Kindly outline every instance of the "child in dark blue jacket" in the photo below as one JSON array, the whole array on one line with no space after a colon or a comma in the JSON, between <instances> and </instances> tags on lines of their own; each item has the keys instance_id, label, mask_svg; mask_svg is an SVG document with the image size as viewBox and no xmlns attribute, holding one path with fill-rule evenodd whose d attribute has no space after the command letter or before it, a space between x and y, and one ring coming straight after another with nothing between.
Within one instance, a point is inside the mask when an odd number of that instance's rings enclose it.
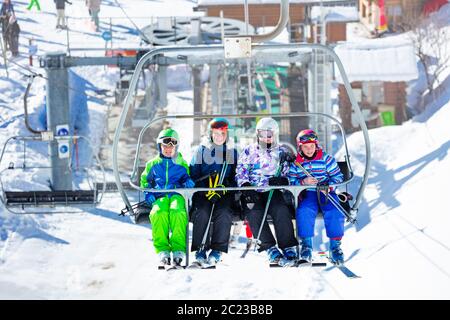
<instances>
[{"instance_id":1,"label":"child in dark blue jacket","mask_svg":"<svg viewBox=\"0 0 450 320\"><path fill-rule=\"evenodd\" d=\"M201 264L215 264L220 261L222 252L227 254L232 222L234 196L234 192L221 192L212 191L208 192L197 192L193 198L193 226L192 251L196 251L196 260ZM223 118L216 118L209 123L208 142L199 146L191 161L190 168L191 176L196 182L196 186L205 188L214 187L236 187L235 178L237 158L237 151L233 148L227 148L229 122ZM209 219L212 213L211 219L214 223L214 227L212 231L211 241L207 240L204 247L201 246L204 235L208 225ZM207 255L210 248L211 252Z\"/></svg>"}]
</instances>

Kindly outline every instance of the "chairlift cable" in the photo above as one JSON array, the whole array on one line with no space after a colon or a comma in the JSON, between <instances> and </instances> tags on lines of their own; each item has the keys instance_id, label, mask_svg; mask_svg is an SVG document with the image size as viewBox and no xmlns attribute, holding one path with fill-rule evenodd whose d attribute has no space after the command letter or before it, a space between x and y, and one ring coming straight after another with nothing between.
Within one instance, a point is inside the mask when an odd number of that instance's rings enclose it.
<instances>
[{"instance_id":1,"label":"chairlift cable","mask_svg":"<svg viewBox=\"0 0 450 320\"><path fill-rule=\"evenodd\" d=\"M117 5L122 11L126 17L133 25L142 37L144 37L147 42L151 44L153 42L148 39L148 38L142 31L128 15L121 5L118 1L119 0L115 0L115 2Z\"/></svg>"},{"instance_id":2,"label":"chairlift cable","mask_svg":"<svg viewBox=\"0 0 450 320\"><path fill-rule=\"evenodd\" d=\"M9 61L12 63L26 71L30 73L30 74L24 76L31 77L39 77L49 81L48 77L44 76L44 75L24 66L19 64L19 63L13 61ZM73 91L77 93L86 95L88 97L103 100L104 102L104 99L98 97L87 93L85 91L81 91L74 88L68 85L59 84L55 84L56 87L65 88L66 88Z\"/></svg>"}]
</instances>

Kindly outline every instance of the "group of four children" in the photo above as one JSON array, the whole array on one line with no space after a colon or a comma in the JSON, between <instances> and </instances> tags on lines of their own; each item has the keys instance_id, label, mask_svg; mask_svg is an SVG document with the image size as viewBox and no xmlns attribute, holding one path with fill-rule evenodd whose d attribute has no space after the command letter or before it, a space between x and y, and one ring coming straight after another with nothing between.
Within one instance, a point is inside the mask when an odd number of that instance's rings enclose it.
<instances>
[{"instance_id":1,"label":"group of four children","mask_svg":"<svg viewBox=\"0 0 450 320\"><path fill-rule=\"evenodd\" d=\"M257 142L246 146L239 155L235 148L229 147L228 121L223 118L216 118L209 123L208 142L200 145L194 154L189 166L178 151L179 137L174 129L165 129L158 134L157 142L159 154L147 163L144 171L141 176L141 187L162 190L181 188L192 188L253 187L241 191L240 197L235 197L237 192L221 191L196 192L193 197L191 211L193 226L191 250L196 252L195 257L200 264L215 264L221 260L222 253L227 253L233 214L236 209L236 198L240 199L240 206L253 234L258 236L258 252L266 251L271 263L283 263L300 259L311 261L315 219L320 205L324 218L327 235L330 239L330 259L337 264L342 264L344 259L340 244L344 231L344 215L326 198L330 196L339 201L334 190L317 193L316 184L335 184L343 182L343 176L334 158L328 154L320 147L316 133L309 129L300 131L296 137L297 147L297 155L293 156L288 149L279 144L279 130L277 122L271 118L263 118L258 121L256 128ZM184 197L174 192L145 192L146 202L152 206L150 213L154 246L162 264L181 264L185 258L186 246L186 228L188 221ZM301 250L297 252L297 242L292 222L292 212L281 189L269 190L257 187L278 186L284 185L312 185L301 194L301 199L295 213L298 234L301 242ZM211 221L214 225L210 241L206 243L204 235ZM275 234L275 238L267 221L264 214L269 214L272 218Z\"/></svg>"}]
</instances>

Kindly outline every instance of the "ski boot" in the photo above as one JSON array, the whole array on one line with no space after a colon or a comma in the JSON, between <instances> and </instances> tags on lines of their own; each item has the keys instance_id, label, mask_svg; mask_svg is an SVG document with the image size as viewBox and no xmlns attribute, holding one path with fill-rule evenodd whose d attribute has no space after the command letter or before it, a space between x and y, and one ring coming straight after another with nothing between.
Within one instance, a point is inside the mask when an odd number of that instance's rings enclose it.
<instances>
[{"instance_id":1,"label":"ski boot","mask_svg":"<svg viewBox=\"0 0 450 320\"><path fill-rule=\"evenodd\" d=\"M341 249L340 244L341 246L341 242L340 240L336 240L330 239L330 250L329 257L331 262L336 265L343 265L344 263L344 255L342 250Z\"/></svg>"},{"instance_id":2,"label":"ski boot","mask_svg":"<svg viewBox=\"0 0 450 320\"><path fill-rule=\"evenodd\" d=\"M278 264L280 260L283 256L282 254L276 246L274 246L270 248L266 250L266 251L268 255L270 264Z\"/></svg>"},{"instance_id":3,"label":"ski boot","mask_svg":"<svg viewBox=\"0 0 450 320\"><path fill-rule=\"evenodd\" d=\"M234 249L238 247L239 239L239 235L231 235L229 243L229 247Z\"/></svg>"},{"instance_id":4,"label":"ski boot","mask_svg":"<svg viewBox=\"0 0 450 320\"><path fill-rule=\"evenodd\" d=\"M279 261L279 265L283 267L287 267L294 266L296 262L298 257L297 252L296 246L292 246L292 247L285 248L282 250L283 254L283 256Z\"/></svg>"},{"instance_id":5,"label":"ski boot","mask_svg":"<svg viewBox=\"0 0 450 320\"><path fill-rule=\"evenodd\" d=\"M177 251L173 252L173 262L175 266L181 266L182 261L184 260L186 256L185 252L181 251Z\"/></svg>"},{"instance_id":6,"label":"ski boot","mask_svg":"<svg viewBox=\"0 0 450 320\"><path fill-rule=\"evenodd\" d=\"M158 254L160 261L160 265L163 266L163 267L171 264L170 252L168 251L162 251Z\"/></svg>"},{"instance_id":7,"label":"ski boot","mask_svg":"<svg viewBox=\"0 0 450 320\"><path fill-rule=\"evenodd\" d=\"M301 241L300 260L302 260L306 262L311 262L312 260L312 238L310 237L306 238L302 238Z\"/></svg>"},{"instance_id":8,"label":"ski boot","mask_svg":"<svg viewBox=\"0 0 450 320\"><path fill-rule=\"evenodd\" d=\"M220 261L221 257L221 252L217 250L211 250L208 257L208 264L213 266L215 265Z\"/></svg>"}]
</instances>

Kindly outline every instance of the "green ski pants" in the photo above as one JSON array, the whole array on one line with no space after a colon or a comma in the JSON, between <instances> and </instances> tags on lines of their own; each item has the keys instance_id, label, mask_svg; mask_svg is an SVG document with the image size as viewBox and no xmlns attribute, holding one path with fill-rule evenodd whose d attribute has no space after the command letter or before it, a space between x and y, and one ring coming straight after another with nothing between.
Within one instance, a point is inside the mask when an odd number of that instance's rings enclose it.
<instances>
[{"instance_id":1,"label":"green ski pants","mask_svg":"<svg viewBox=\"0 0 450 320\"><path fill-rule=\"evenodd\" d=\"M185 200L181 195L175 194L170 197L166 196L157 199L153 204L150 214L150 222L152 226L152 233L154 246L157 253L164 251L181 251L186 252L186 227L188 223L187 213L185 207Z\"/></svg>"}]
</instances>

